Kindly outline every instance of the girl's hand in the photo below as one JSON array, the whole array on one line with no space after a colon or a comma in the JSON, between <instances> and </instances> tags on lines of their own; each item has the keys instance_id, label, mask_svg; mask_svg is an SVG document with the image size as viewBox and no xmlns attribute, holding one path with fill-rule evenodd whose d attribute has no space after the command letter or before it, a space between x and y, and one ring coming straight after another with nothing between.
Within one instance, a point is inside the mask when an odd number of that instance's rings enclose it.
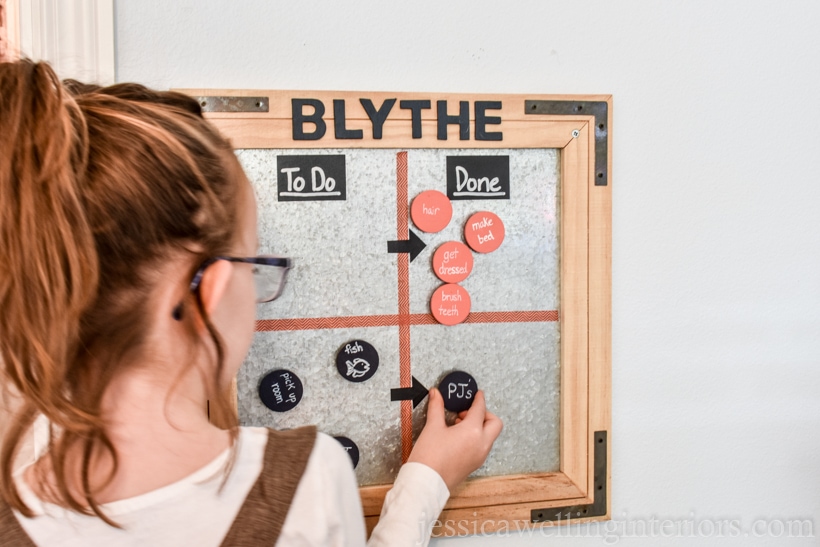
<instances>
[{"instance_id":1,"label":"girl's hand","mask_svg":"<svg viewBox=\"0 0 820 547\"><path fill-rule=\"evenodd\" d=\"M482 391L478 391L470 409L459 414L455 425L449 427L445 422L445 411L442 397L438 389L430 389L427 420L424 428L415 444L408 461L423 463L438 472L451 492L471 473L484 463L494 442L502 430L503 424L499 418L486 410L484 395Z\"/></svg>"}]
</instances>

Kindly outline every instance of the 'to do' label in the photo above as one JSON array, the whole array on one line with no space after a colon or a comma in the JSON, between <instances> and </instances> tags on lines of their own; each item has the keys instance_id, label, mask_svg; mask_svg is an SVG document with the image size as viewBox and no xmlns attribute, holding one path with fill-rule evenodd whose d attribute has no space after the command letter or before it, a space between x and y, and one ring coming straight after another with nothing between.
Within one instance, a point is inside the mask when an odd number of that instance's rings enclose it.
<instances>
[{"instance_id":1,"label":"'to do' label","mask_svg":"<svg viewBox=\"0 0 820 547\"><path fill-rule=\"evenodd\" d=\"M346 172L344 155L279 155L277 159L277 185L279 201L313 201L346 200Z\"/></svg>"}]
</instances>

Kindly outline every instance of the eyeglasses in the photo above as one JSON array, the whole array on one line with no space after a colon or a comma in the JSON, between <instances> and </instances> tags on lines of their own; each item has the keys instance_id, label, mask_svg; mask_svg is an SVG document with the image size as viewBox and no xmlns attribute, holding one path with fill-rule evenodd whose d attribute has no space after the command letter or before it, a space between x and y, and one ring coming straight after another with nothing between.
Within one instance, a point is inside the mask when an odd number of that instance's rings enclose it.
<instances>
[{"instance_id":1,"label":"eyeglasses","mask_svg":"<svg viewBox=\"0 0 820 547\"><path fill-rule=\"evenodd\" d=\"M219 256L208 260L202 264L193 277L189 287L191 292L197 292L205 271L208 267L218 260L223 260L236 263L246 263L255 265L252 271L256 288L257 302L261 303L273 301L280 296L284 287L287 273L292 263L289 258L276 256L236 257Z\"/></svg>"}]
</instances>

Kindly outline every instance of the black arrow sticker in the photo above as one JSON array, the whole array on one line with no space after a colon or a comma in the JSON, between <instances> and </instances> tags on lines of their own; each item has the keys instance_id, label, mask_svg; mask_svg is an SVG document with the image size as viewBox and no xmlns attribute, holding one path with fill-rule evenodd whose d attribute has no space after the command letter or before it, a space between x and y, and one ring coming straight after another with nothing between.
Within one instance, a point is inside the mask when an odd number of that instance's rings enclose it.
<instances>
[{"instance_id":1,"label":"black arrow sticker","mask_svg":"<svg viewBox=\"0 0 820 547\"><path fill-rule=\"evenodd\" d=\"M426 244L411 230L409 230L409 239L405 240L387 241L388 253L409 253L411 263L426 246Z\"/></svg>"},{"instance_id":2,"label":"black arrow sticker","mask_svg":"<svg viewBox=\"0 0 820 547\"><path fill-rule=\"evenodd\" d=\"M408 400L412 400L414 409L428 394L428 389L423 386L415 377L412 377L412 387L406 388L397 388L391 389L391 401Z\"/></svg>"}]
</instances>

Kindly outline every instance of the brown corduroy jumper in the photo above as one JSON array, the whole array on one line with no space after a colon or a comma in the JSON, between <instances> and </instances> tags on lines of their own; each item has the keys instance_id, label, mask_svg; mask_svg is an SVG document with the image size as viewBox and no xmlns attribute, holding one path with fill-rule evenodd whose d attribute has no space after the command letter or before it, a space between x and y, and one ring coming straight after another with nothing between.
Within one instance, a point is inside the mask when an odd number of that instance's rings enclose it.
<instances>
[{"instance_id":1,"label":"brown corduroy jumper","mask_svg":"<svg viewBox=\"0 0 820 547\"><path fill-rule=\"evenodd\" d=\"M273 546L279 536L294 495L305 469L316 439L316 427L306 427L284 431L270 430L265 452L262 472L245 500L229 530L221 543L222 547L242 547ZM4 547L36 547L28 536L7 504L0 499L0 544Z\"/></svg>"}]
</instances>

